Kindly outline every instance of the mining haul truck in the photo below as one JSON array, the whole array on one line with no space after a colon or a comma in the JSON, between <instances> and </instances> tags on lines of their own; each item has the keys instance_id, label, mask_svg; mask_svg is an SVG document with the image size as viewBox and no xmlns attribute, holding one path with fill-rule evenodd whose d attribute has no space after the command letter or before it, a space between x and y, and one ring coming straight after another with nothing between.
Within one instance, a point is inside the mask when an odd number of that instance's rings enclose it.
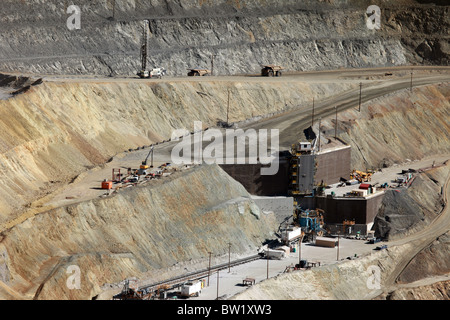
<instances>
[{"instance_id":1,"label":"mining haul truck","mask_svg":"<svg viewBox=\"0 0 450 320\"><path fill-rule=\"evenodd\" d=\"M188 71L189 71L187 75L190 76L209 76L211 73L211 71L207 69L200 69L196 68L198 69L188 69Z\"/></svg>"},{"instance_id":2,"label":"mining haul truck","mask_svg":"<svg viewBox=\"0 0 450 320\"><path fill-rule=\"evenodd\" d=\"M261 75L264 76L270 76L268 77L276 76L278 77L282 75L281 69L282 70L284 69L280 66L272 65L264 65L261 70Z\"/></svg>"}]
</instances>

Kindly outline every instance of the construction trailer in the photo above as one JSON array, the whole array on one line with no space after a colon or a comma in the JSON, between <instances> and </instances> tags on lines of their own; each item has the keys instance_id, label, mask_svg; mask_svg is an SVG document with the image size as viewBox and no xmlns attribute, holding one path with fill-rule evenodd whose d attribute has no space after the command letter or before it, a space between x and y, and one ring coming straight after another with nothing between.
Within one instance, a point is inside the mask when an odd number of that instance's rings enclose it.
<instances>
[{"instance_id":1,"label":"construction trailer","mask_svg":"<svg viewBox=\"0 0 450 320\"><path fill-rule=\"evenodd\" d=\"M106 190L112 189L112 181L109 181L105 179L105 180L102 181L101 188L104 189L108 189Z\"/></svg>"},{"instance_id":2,"label":"construction trailer","mask_svg":"<svg viewBox=\"0 0 450 320\"><path fill-rule=\"evenodd\" d=\"M197 296L197 298L200 294L202 289L202 282L198 280L194 281L191 281L186 283L182 285L181 290L181 296L188 297Z\"/></svg>"},{"instance_id":3,"label":"construction trailer","mask_svg":"<svg viewBox=\"0 0 450 320\"><path fill-rule=\"evenodd\" d=\"M263 65L261 71L261 75L264 76L272 77L275 76L279 77L282 76L282 72L283 68L280 66L271 64L269 65Z\"/></svg>"},{"instance_id":4,"label":"construction trailer","mask_svg":"<svg viewBox=\"0 0 450 320\"><path fill-rule=\"evenodd\" d=\"M289 245L289 243L295 241L301 237L302 235L302 229L299 227L297 227L292 225L286 228L281 231L281 236L283 243Z\"/></svg>"}]
</instances>

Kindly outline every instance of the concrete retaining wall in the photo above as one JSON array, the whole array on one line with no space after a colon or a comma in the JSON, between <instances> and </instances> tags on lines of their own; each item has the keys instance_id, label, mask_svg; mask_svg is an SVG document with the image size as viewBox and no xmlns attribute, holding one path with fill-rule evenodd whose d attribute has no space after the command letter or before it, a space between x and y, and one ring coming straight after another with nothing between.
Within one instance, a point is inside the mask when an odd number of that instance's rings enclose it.
<instances>
[{"instance_id":1,"label":"concrete retaining wall","mask_svg":"<svg viewBox=\"0 0 450 320\"><path fill-rule=\"evenodd\" d=\"M261 164L229 164L231 165L223 164L219 166L232 177L243 185L248 192L253 195L264 196L285 196L288 194L289 178L289 164L288 160L284 158L280 158L278 174L272 175L261 175Z\"/></svg>"},{"instance_id":2,"label":"concrete retaining wall","mask_svg":"<svg viewBox=\"0 0 450 320\"><path fill-rule=\"evenodd\" d=\"M325 210L324 222L332 224L337 223L341 223L345 220L354 220L356 224L366 224L373 223L375 217L381 205L384 193L380 192L369 197L363 198L350 198L316 197L316 207Z\"/></svg>"},{"instance_id":3,"label":"concrete retaining wall","mask_svg":"<svg viewBox=\"0 0 450 320\"><path fill-rule=\"evenodd\" d=\"M333 184L339 182L341 177L348 179L350 178L351 170L351 146L346 146L333 150L327 150L316 155L317 170L315 176L315 183L316 185L321 183L321 181L328 185Z\"/></svg>"}]
</instances>

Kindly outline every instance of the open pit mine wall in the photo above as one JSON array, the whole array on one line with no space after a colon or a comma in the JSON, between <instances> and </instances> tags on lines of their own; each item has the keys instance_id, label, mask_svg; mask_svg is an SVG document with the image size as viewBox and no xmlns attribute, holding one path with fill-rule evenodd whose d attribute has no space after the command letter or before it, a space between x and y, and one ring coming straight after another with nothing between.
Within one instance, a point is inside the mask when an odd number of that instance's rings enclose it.
<instances>
[{"instance_id":1,"label":"open pit mine wall","mask_svg":"<svg viewBox=\"0 0 450 320\"><path fill-rule=\"evenodd\" d=\"M450 88L447 83L437 85L425 86L414 88L413 93L406 89L374 99L362 105L360 113L357 109L349 109L338 114L338 136L352 146L351 161L352 169L361 170L376 169L390 166L395 163L404 163L406 159L415 160L436 154L446 154L450 152L450 147L448 134L450 127L448 120L450 116ZM322 130L334 136L334 116L322 121Z\"/></svg>"},{"instance_id":2,"label":"open pit mine wall","mask_svg":"<svg viewBox=\"0 0 450 320\"><path fill-rule=\"evenodd\" d=\"M211 68L211 59L214 55L214 75L260 73L261 64L281 64L286 71L385 66L412 64L428 64L449 65L450 58L448 6L427 4L422 1L391 1L375 2L370 0L350 1L314 1L280 0L276 1L254 0L231 1L189 0L160 0L154 1L132 0L75 1L81 10L80 29L69 30L67 22L74 12L67 13L69 2L53 1L27 1L3 0L0 21L0 70L32 73L61 74L135 75L141 66L140 51L142 37L143 19L149 19L148 66L161 66L167 69L169 75L186 75L188 68ZM374 4L380 5L381 13L380 22L381 30L367 28L367 8Z\"/></svg>"},{"instance_id":3,"label":"open pit mine wall","mask_svg":"<svg viewBox=\"0 0 450 320\"><path fill-rule=\"evenodd\" d=\"M114 81L109 83L45 82L39 85L33 86L25 93L0 101L0 209L0 225L16 215L25 205L52 190L71 181L74 177L92 167L103 163L113 156L126 150L170 139L174 129L194 130L194 121L201 121L204 127L215 126L218 119L225 120L227 111L228 88L230 92L229 121L245 120L252 117L295 108L304 103L309 104L314 95L326 97L355 87L347 84L313 84L277 82L258 83L248 82L174 82L152 83Z\"/></svg>"},{"instance_id":4,"label":"open pit mine wall","mask_svg":"<svg viewBox=\"0 0 450 320\"><path fill-rule=\"evenodd\" d=\"M150 182L146 185L122 190L112 196L62 207L40 214L0 234L0 297L52 299L89 299L101 293L103 284L119 282L130 276L157 282L164 277L179 275L195 269L208 268L208 251L213 253L213 264L219 263L216 256L222 255L228 262L228 246L223 244L231 243L232 253L253 255L264 240L273 236L272 231L276 229L275 216L261 212L244 188L230 177L217 165L205 165L178 172L162 180ZM72 289L77 283L69 278L77 267L80 278L80 290ZM182 262L197 261L197 265Z\"/></svg>"}]
</instances>

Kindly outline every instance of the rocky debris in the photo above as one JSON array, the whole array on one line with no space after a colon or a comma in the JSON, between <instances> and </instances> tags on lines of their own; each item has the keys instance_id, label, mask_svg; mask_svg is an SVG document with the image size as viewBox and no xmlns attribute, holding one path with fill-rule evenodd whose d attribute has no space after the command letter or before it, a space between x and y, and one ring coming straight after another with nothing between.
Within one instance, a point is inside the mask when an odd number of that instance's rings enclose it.
<instances>
[{"instance_id":1,"label":"rocky debris","mask_svg":"<svg viewBox=\"0 0 450 320\"><path fill-rule=\"evenodd\" d=\"M405 232L414 226L419 222L424 219L424 213L421 207L415 202L406 189L397 189L395 190L386 190L381 206L374 222L375 237L385 239L383 240L388 240L394 236Z\"/></svg>"},{"instance_id":2,"label":"rocky debris","mask_svg":"<svg viewBox=\"0 0 450 320\"><path fill-rule=\"evenodd\" d=\"M441 189L449 171L448 166L444 166L416 176L413 182L409 188L400 188L392 190L386 190L382 203L374 222L375 236L387 240L392 240L412 233L423 227L435 218L438 213L442 210L442 204ZM440 180L439 182L435 178Z\"/></svg>"}]
</instances>

